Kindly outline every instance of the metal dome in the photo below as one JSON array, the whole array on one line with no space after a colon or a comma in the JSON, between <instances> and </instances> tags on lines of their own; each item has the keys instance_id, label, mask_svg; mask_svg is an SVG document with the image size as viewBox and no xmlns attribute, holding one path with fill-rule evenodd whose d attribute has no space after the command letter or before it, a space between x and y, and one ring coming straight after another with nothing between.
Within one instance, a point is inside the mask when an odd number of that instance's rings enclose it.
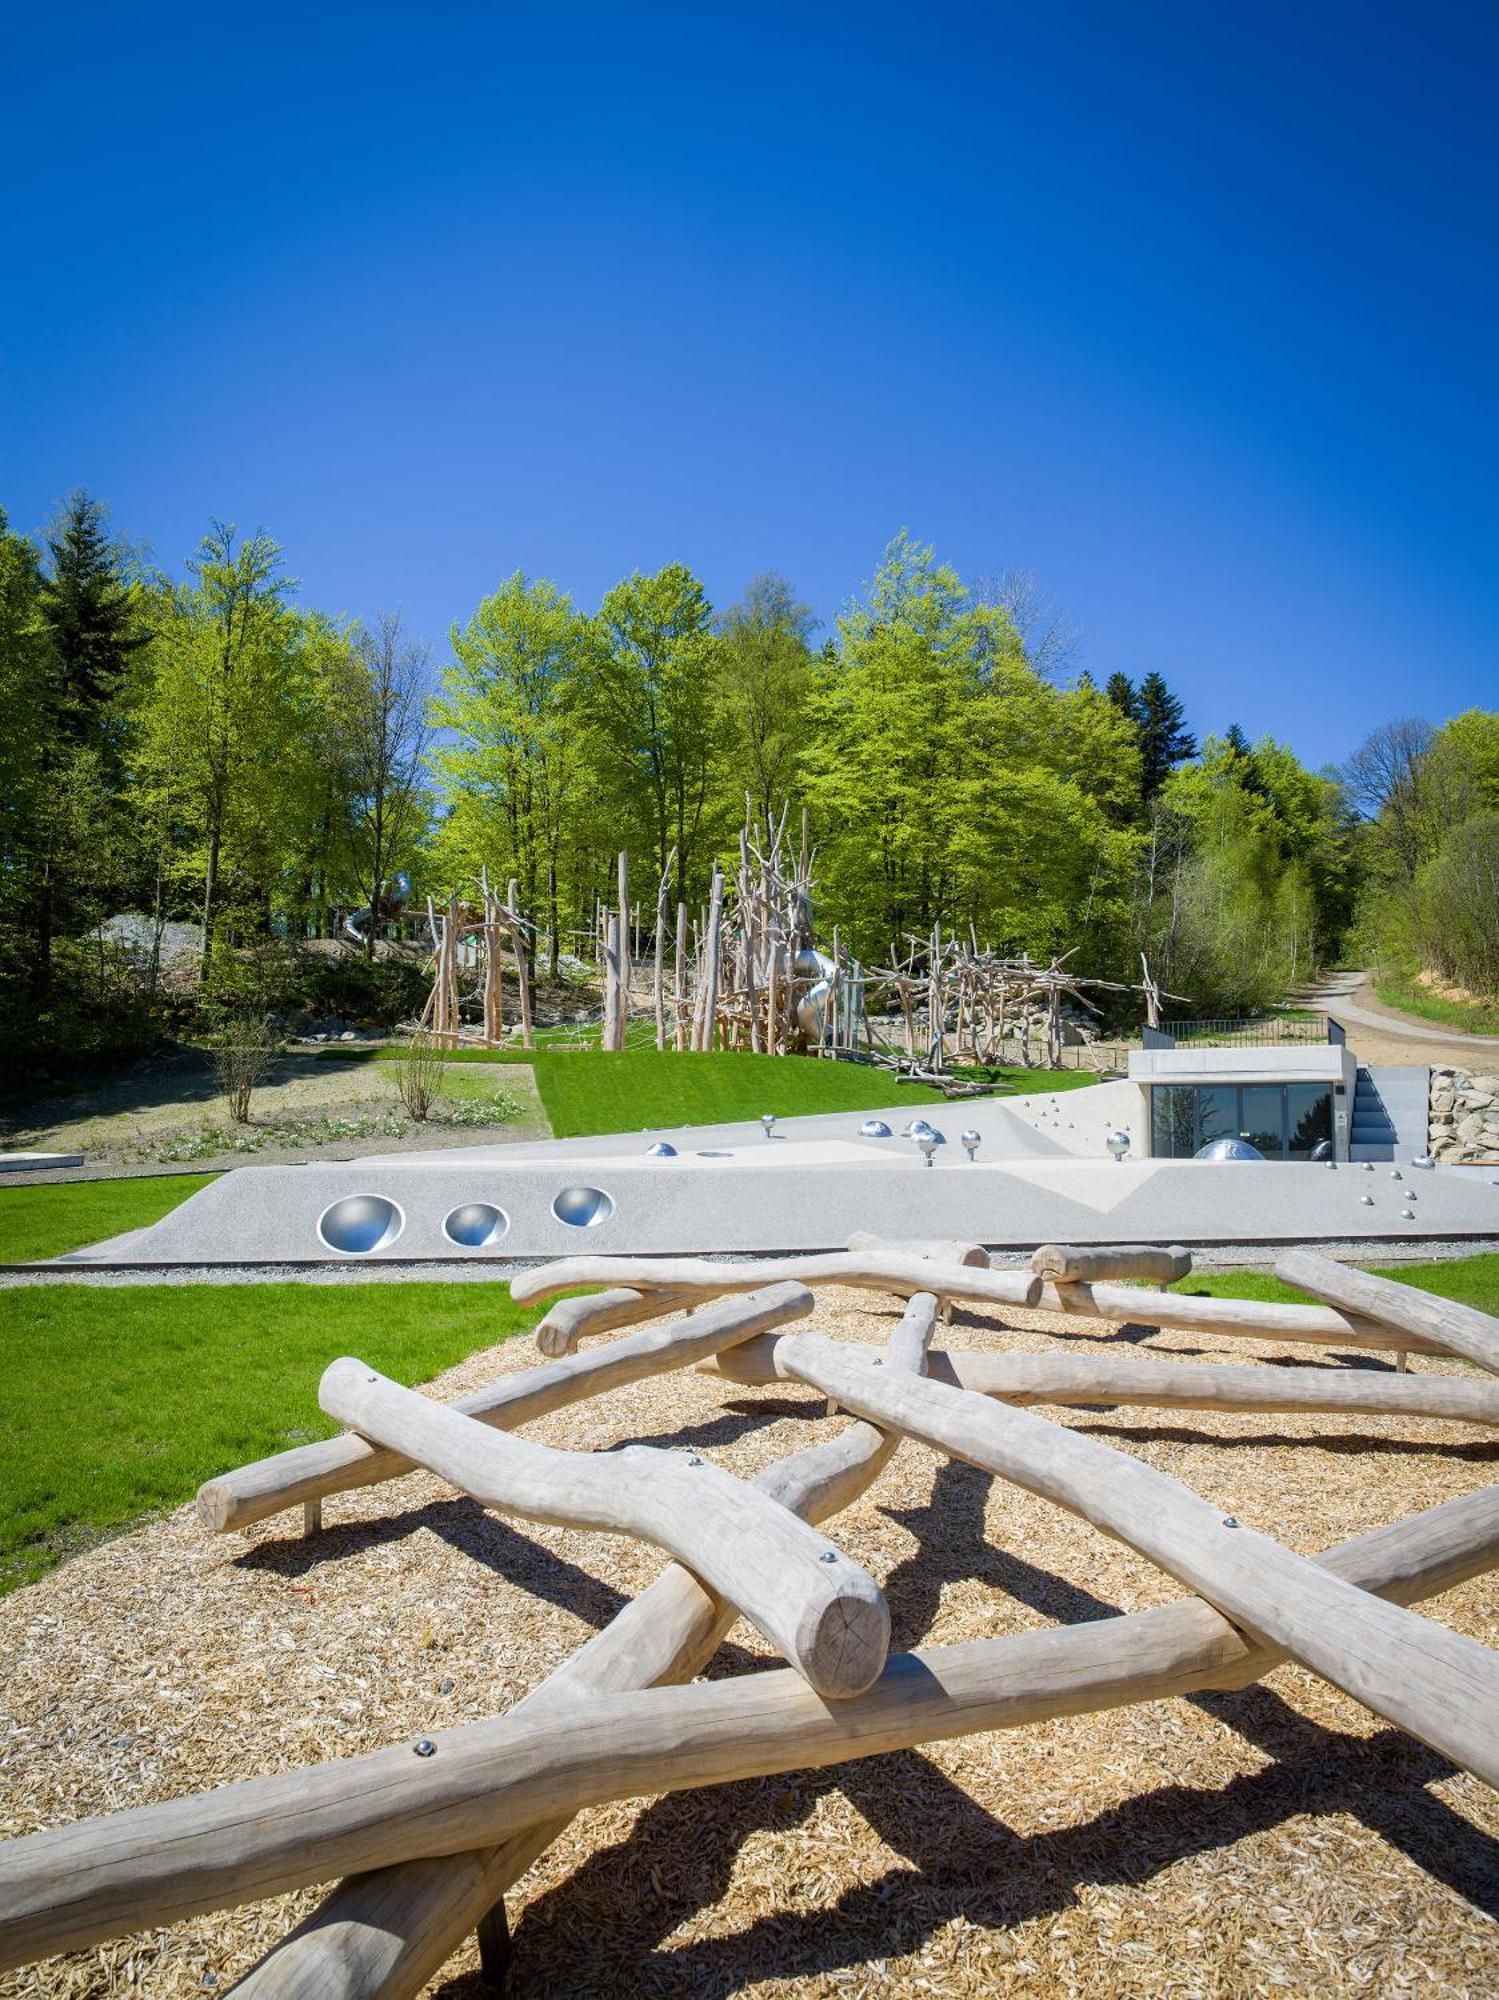
<instances>
[{"instance_id":1,"label":"metal dome","mask_svg":"<svg viewBox=\"0 0 1499 2000\"><path fill-rule=\"evenodd\" d=\"M647 1156L663 1158L676 1158L678 1149L667 1141L655 1141L645 1149Z\"/></svg>"},{"instance_id":2,"label":"metal dome","mask_svg":"<svg viewBox=\"0 0 1499 2000\"><path fill-rule=\"evenodd\" d=\"M868 1139L886 1139L893 1136L891 1127L884 1120L872 1117L864 1120L859 1127L859 1136Z\"/></svg>"},{"instance_id":3,"label":"metal dome","mask_svg":"<svg viewBox=\"0 0 1499 2000\"><path fill-rule=\"evenodd\" d=\"M1252 1161L1263 1161L1264 1155L1249 1142L1239 1138L1221 1138L1204 1145L1194 1156L1195 1160L1214 1163Z\"/></svg>"}]
</instances>

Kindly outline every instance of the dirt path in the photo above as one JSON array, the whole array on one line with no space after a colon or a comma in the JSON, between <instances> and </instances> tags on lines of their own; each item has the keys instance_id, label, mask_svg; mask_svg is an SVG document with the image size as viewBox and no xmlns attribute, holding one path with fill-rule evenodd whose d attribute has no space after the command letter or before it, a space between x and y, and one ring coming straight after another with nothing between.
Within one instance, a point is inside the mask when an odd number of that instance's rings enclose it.
<instances>
[{"instance_id":1,"label":"dirt path","mask_svg":"<svg viewBox=\"0 0 1499 2000\"><path fill-rule=\"evenodd\" d=\"M1483 1037L1446 1029L1388 1008L1377 1000L1368 971L1339 972L1295 997L1298 1003L1332 1015L1348 1030L1348 1042L1362 1061L1375 1064L1428 1064L1434 1066L1460 1062L1464 1055L1499 1061L1499 1037Z\"/></svg>"}]
</instances>

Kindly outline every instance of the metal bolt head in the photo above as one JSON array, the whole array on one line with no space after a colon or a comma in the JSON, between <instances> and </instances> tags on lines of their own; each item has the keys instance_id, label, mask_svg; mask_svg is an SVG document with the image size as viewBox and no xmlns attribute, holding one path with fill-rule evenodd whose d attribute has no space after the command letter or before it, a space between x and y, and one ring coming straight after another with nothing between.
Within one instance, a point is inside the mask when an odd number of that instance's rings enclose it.
<instances>
[{"instance_id":1,"label":"metal bolt head","mask_svg":"<svg viewBox=\"0 0 1499 2000\"><path fill-rule=\"evenodd\" d=\"M1236 1517L1230 1515L1222 1517L1222 1525L1226 1528L1233 1529L1237 1529L1240 1525Z\"/></svg>"},{"instance_id":2,"label":"metal bolt head","mask_svg":"<svg viewBox=\"0 0 1499 2000\"><path fill-rule=\"evenodd\" d=\"M1415 1212L1409 1208L1403 1208L1400 1213L1402 1219L1415 1220Z\"/></svg>"},{"instance_id":3,"label":"metal bolt head","mask_svg":"<svg viewBox=\"0 0 1499 2000\"><path fill-rule=\"evenodd\" d=\"M437 1745L429 1739L423 1738L416 1741L413 1747L414 1754L423 1758L429 1758L435 1755L437 1751Z\"/></svg>"},{"instance_id":4,"label":"metal bolt head","mask_svg":"<svg viewBox=\"0 0 1499 2000\"><path fill-rule=\"evenodd\" d=\"M823 1564L832 1564L838 1560L836 1551L830 1549L821 1555L820 1560Z\"/></svg>"},{"instance_id":5,"label":"metal bolt head","mask_svg":"<svg viewBox=\"0 0 1499 2000\"><path fill-rule=\"evenodd\" d=\"M702 1460L699 1455L692 1453L685 1454L685 1462L688 1466L697 1467L702 1464Z\"/></svg>"},{"instance_id":6,"label":"metal bolt head","mask_svg":"<svg viewBox=\"0 0 1499 2000\"><path fill-rule=\"evenodd\" d=\"M1374 1206L1373 1197L1367 1194L1363 1194L1359 1198L1361 1205Z\"/></svg>"}]
</instances>

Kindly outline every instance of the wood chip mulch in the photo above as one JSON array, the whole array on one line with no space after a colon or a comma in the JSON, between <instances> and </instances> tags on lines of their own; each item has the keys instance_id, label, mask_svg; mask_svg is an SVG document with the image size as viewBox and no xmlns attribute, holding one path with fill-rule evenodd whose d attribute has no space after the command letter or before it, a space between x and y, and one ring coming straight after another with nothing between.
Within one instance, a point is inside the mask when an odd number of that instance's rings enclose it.
<instances>
[{"instance_id":1,"label":"wood chip mulch","mask_svg":"<svg viewBox=\"0 0 1499 2000\"><path fill-rule=\"evenodd\" d=\"M1256 1688L1058 1721L849 1765L586 1811L510 1894L515 1995L759 1996L1397 1994L1492 1995L1499 1987L1499 1798L1303 1670L1284 1667ZM0 1605L0 1833L8 1835L388 1744L432 1727L501 1712L536 1685L660 1569L659 1554L619 1539L499 1521L426 1474L325 1502L326 1532L302 1542L299 1515L212 1540L187 1509L88 1553ZM828 1528L887 1587L897 1647L964 1640L1142 1609L1182 1594L1152 1565L1058 1509L907 1442L865 1499ZM1308 1553L1490 1483L1499 1446L1469 1428L1429 1420L1133 1410L1048 1412L1160 1467L1243 1520ZM829 1433L823 1398L799 1389L748 1390L691 1372L644 1383L537 1423L526 1434L580 1450L639 1440L700 1450L741 1475ZM221 1993L318 1900L310 1891L109 1944L0 1978L0 1994L70 1996ZM1322 1354L1018 1312L960 1312L937 1344L1032 1350L1091 1328L1100 1348L1315 1366ZM868 1295L828 1291L813 1323L840 1336L883 1344L896 1308ZM1424 1607L1449 1626L1499 1645L1499 1593L1485 1577ZM433 1390L450 1396L537 1359L521 1338L452 1370ZM741 1623L711 1669L729 1675L766 1663L766 1647ZM472 1940L429 1992L469 2000L480 1992Z\"/></svg>"}]
</instances>

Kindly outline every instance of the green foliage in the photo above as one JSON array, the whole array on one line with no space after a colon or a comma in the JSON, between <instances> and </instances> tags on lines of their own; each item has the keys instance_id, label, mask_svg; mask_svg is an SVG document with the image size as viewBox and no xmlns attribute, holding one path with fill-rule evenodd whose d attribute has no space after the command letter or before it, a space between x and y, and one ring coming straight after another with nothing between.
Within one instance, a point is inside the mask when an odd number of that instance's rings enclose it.
<instances>
[{"instance_id":1,"label":"green foliage","mask_svg":"<svg viewBox=\"0 0 1499 2000\"><path fill-rule=\"evenodd\" d=\"M1469 710L1436 730L1417 718L1393 723L1369 737L1348 763L1347 783L1368 817L1363 840L1364 880L1358 922L1364 943L1384 983L1407 982L1414 1001L1424 998L1412 975L1423 969L1442 984L1466 989L1479 1006L1499 998L1499 712Z\"/></svg>"},{"instance_id":2,"label":"green foliage","mask_svg":"<svg viewBox=\"0 0 1499 2000\"><path fill-rule=\"evenodd\" d=\"M542 1308L519 1308L495 1285L419 1283L399 1285L88 1288L36 1287L0 1292L0 1335L7 1357L7 1399L12 1432L0 1474L0 1590L34 1579L64 1558L143 1517L187 1502L200 1482L220 1471L337 1430L317 1407L316 1382L329 1361L352 1351L403 1383L424 1381L468 1356L533 1325Z\"/></svg>"},{"instance_id":3,"label":"green foliage","mask_svg":"<svg viewBox=\"0 0 1499 2000\"><path fill-rule=\"evenodd\" d=\"M124 912L203 924L203 1010L318 1011L385 1026L419 1011L426 985L414 961L386 969L376 948L396 874L414 880L408 937L429 890L440 901L486 872L550 938L552 976L612 893L615 855L627 848L648 936L659 875L696 919L716 862L734 868L745 799L759 819L804 807L816 851L816 923L873 967L907 938L969 933L1007 952L1069 950L1077 973L1134 981L1142 951L1180 1011L1233 1012L1266 1004L1342 949L1356 919L1385 960L1490 978L1474 924L1456 913L1483 887L1482 863L1460 866L1461 828L1499 810L1499 718L1476 710L1445 725L1389 724L1338 778L1308 771L1285 744L1228 729L1197 752L1179 700L1158 672L1068 680L1072 635L1025 576L972 588L931 548L902 532L817 653L810 614L785 578L761 574L721 618L684 564L621 580L590 616L552 583L515 572L454 627L437 697L428 703L426 656L390 615L359 624L298 607L276 542L214 524L180 582L149 573L109 536L103 507L84 494L70 500L44 554L0 526L0 1027L17 1047L138 1048L164 1019L193 1032L192 975L150 961L136 973L97 943L100 920ZM301 951L366 907L365 938L332 954Z\"/></svg>"}]
</instances>

